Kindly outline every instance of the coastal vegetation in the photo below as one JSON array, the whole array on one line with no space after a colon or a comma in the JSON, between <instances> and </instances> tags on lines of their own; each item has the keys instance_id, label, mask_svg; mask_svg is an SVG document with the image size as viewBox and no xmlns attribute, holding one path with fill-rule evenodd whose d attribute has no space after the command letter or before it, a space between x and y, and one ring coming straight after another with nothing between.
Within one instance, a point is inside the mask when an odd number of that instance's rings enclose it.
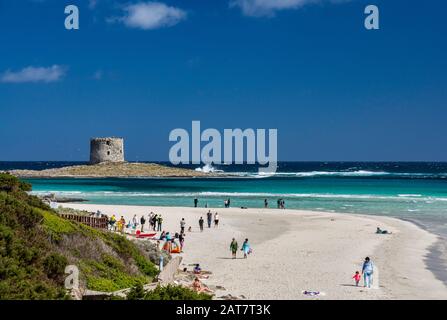
<instances>
[{"instance_id":1,"label":"coastal vegetation","mask_svg":"<svg viewBox=\"0 0 447 320\"><path fill-rule=\"evenodd\" d=\"M0 299L66 299L70 297L64 288L65 270L66 265L76 265L80 271L80 286L85 289L109 292L151 282L159 271L139 246L120 235L95 229L79 223L63 219L39 199L26 193L31 190L31 185L20 180L10 174L0 174Z\"/></svg>"},{"instance_id":2,"label":"coastal vegetation","mask_svg":"<svg viewBox=\"0 0 447 320\"><path fill-rule=\"evenodd\" d=\"M175 285L159 286L152 290L145 290L141 284L137 284L128 292L127 297L128 300L211 300L212 296L208 294L204 293L198 293L193 290L189 288Z\"/></svg>"}]
</instances>

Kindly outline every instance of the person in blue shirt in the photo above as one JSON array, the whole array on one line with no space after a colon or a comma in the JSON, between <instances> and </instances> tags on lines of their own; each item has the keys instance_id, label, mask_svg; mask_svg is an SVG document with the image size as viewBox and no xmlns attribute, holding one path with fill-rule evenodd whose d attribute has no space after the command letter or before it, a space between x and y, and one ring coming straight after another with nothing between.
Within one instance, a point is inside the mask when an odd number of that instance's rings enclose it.
<instances>
[{"instance_id":1,"label":"person in blue shirt","mask_svg":"<svg viewBox=\"0 0 447 320\"><path fill-rule=\"evenodd\" d=\"M196 264L193 270L194 274L199 274L201 273L201 269L199 264Z\"/></svg>"},{"instance_id":2,"label":"person in blue shirt","mask_svg":"<svg viewBox=\"0 0 447 320\"><path fill-rule=\"evenodd\" d=\"M247 258L248 253L249 255L250 250L250 246L248 240L249 239L245 239L245 241L244 241L242 246L241 249L244 253L244 258Z\"/></svg>"},{"instance_id":3,"label":"person in blue shirt","mask_svg":"<svg viewBox=\"0 0 447 320\"><path fill-rule=\"evenodd\" d=\"M362 273L364 278L364 286L370 288L371 288L372 279L373 273L373 269L374 267L372 262L369 257L366 257L364 261L362 269Z\"/></svg>"}]
</instances>

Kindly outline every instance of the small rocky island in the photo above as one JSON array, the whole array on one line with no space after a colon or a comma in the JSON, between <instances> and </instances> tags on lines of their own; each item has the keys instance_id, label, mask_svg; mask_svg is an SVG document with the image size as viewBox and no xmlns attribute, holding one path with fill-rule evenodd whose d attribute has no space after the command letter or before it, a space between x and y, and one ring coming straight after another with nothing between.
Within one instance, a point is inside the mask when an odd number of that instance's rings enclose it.
<instances>
[{"instance_id":1,"label":"small rocky island","mask_svg":"<svg viewBox=\"0 0 447 320\"><path fill-rule=\"evenodd\" d=\"M92 138L90 144L90 164L86 165L80 165L58 168L42 170L11 170L7 172L18 177L27 178L82 178L133 177L149 178L166 177L208 177L213 175L211 174L188 169L177 168L151 163L133 163L124 161L124 144L122 138L108 137L110 138Z\"/></svg>"},{"instance_id":2,"label":"small rocky island","mask_svg":"<svg viewBox=\"0 0 447 320\"><path fill-rule=\"evenodd\" d=\"M13 170L7 171L12 175L23 178L72 178L70 177L87 178L124 177L183 177L209 177L210 174L187 169L176 168L150 163L128 163L130 162L115 163L109 162L111 163L102 163L94 165L86 165L70 166L61 168L42 170Z\"/></svg>"}]
</instances>

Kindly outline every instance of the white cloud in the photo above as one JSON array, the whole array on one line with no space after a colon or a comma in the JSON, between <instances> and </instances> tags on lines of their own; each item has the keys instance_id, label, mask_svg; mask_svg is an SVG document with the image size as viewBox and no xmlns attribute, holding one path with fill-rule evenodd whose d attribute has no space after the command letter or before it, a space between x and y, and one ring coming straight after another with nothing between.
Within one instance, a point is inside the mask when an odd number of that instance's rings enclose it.
<instances>
[{"instance_id":1,"label":"white cloud","mask_svg":"<svg viewBox=\"0 0 447 320\"><path fill-rule=\"evenodd\" d=\"M124 16L112 19L112 21L121 21L127 26L133 28L139 28L145 30L149 30L173 26L186 19L187 14L184 10L158 2L142 2L134 4L128 5L124 8L125 14Z\"/></svg>"},{"instance_id":2,"label":"white cloud","mask_svg":"<svg viewBox=\"0 0 447 320\"><path fill-rule=\"evenodd\" d=\"M334 3L346 2L350 0L230 0L230 7L240 7L244 15L257 17L266 16L270 17L274 16L277 11L289 9L297 9L302 7L308 4L317 3L326 1Z\"/></svg>"},{"instance_id":3,"label":"white cloud","mask_svg":"<svg viewBox=\"0 0 447 320\"><path fill-rule=\"evenodd\" d=\"M6 83L15 83L38 82L44 82L46 83L59 81L66 73L66 68L58 65L54 65L50 67L36 67L30 66L18 71L14 71L8 70L1 75L0 81Z\"/></svg>"}]
</instances>

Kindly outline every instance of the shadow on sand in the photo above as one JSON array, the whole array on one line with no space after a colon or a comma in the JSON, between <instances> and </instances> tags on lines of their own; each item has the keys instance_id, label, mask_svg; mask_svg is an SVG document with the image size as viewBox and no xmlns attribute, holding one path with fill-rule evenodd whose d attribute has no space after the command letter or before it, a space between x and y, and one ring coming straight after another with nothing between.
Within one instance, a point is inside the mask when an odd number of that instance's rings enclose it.
<instances>
[{"instance_id":1,"label":"shadow on sand","mask_svg":"<svg viewBox=\"0 0 447 320\"><path fill-rule=\"evenodd\" d=\"M349 287L354 287L363 288L363 286L361 285L357 286L354 284L340 284L340 286Z\"/></svg>"}]
</instances>

